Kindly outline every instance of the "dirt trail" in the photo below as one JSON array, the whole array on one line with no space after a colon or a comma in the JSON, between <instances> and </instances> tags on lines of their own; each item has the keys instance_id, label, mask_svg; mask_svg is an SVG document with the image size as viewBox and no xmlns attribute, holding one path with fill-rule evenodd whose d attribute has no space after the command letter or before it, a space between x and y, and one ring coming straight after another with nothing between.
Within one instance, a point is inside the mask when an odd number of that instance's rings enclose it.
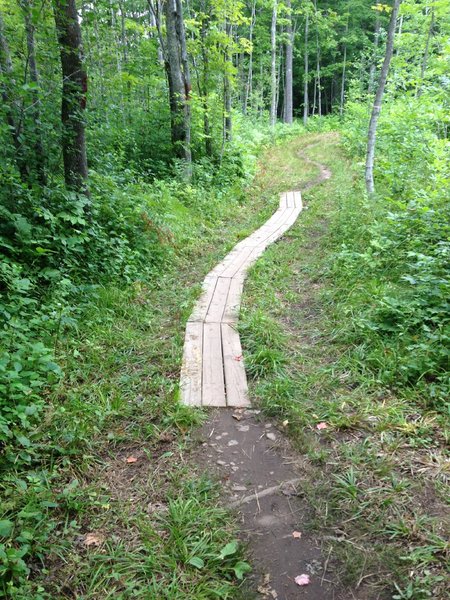
<instances>
[{"instance_id":1,"label":"dirt trail","mask_svg":"<svg viewBox=\"0 0 450 600\"><path fill-rule=\"evenodd\" d=\"M308 479L307 465L302 462L301 457L292 450L284 435L270 423L262 421L259 410L245 408L222 408L213 412L210 419L200 430L198 460L208 472L215 471L223 483L224 494L223 503L237 512L241 525L242 537L248 544L254 571L247 580L243 598L289 600L301 598L313 600L331 600L339 595L331 582L332 578L327 558L323 557L315 539L304 530L303 526L307 519L308 506L302 499L302 482ZM303 150L299 155L301 159L319 168L318 176L304 185L302 191L307 190L331 177L331 171L323 165L309 158L306 151L321 142L315 142ZM309 585L299 586L294 579L302 575L309 576Z\"/></svg>"},{"instance_id":2,"label":"dirt trail","mask_svg":"<svg viewBox=\"0 0 450 600\"><path fill-rule=\"evenodd\" d=\"M303 598L313 600L332 600L334 594L327 577L327 565L314 539L303 528L308 508L302 500L302 481L307 479L307 473L300 459L290 448L282 433L271 424L260 420L259 411L251 409L220 409L215 411L208 422L201 430L201 458L208 471L214 470L222 480L224 491L223 503L236 511L240 522L243 540L248 543L254 570L246 585L244 599L261 598L288 600ZM310 584L301 588L295 582L295 578L301 575L309 575Z\"/></svg>"}]
</instances>

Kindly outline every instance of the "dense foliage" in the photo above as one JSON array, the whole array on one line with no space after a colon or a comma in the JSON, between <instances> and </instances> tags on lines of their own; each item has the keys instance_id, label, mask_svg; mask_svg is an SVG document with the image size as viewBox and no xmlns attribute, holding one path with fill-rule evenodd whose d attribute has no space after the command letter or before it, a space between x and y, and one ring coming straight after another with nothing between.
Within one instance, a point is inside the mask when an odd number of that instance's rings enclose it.
<instances>
[{"instance_id":1,"label":"dense foliage","mask_svg":"<svg viewBox=\"0 0 450 600\"><path fill-rule=\"evenodd\" d=\"M86 130L89 175L85 189L70 187L63 165L65 130L60 117L61 98L68 94L61 76L60 50L54 18L65 1L0 0L0 146L0 248L0 467L7 481L12 470L35 469L52 446L39 424L44 419L51 430L50 395L60 381L64 359L61 343L76 333L105 286L155 285L224 216L245 201L244 183L251 177L259 147L287 130L269 125L271 101L280 120L286 117L287 86L292 85L294 113L311 129L319 127L317 117L329 114L330 126L342 127L348 152L362 158L365 148L369 107L383 55L390 6L362 0L272 2L268 0L199 0L183 4L185 14L177 22L178 65L170 62L171 40L167 34L170 17L165 0L99 0L77 3L88 79L86 109L74 115ZM417 386L424 403L442 411L449 393L449 183L449 23L446 0L404 0L397 28L395 53L379 130L376 167L377 197L368 199L361 190L361 213L357 223L343 212L340 224L346 243L336 253L335 269L349 282L358 307L353 319L363 366L392 386ZM29 573L28 556L41 553L38 547L31 550L26 531L27 513L21 515L25 533L15 534L13 508L0 515L0 573L4 594ZM170 81L175 69L190 89L177 109ZM293 43L293 79L286 73L286 48ZM178 139L175 134L182 114L184 130ZM270 27L275 27L275 45L271 45Z\"/></svg>"}]
</instances>

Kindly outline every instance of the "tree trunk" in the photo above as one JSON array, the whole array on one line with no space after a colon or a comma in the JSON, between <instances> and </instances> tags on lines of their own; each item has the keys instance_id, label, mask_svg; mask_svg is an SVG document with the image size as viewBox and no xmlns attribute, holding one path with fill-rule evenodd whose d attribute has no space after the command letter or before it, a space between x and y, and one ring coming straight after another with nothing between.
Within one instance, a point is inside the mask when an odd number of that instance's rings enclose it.
<instances>
[{"instance_id":1,"label":"tree trunk","mask_svg":"<svg viewBox=\"0 0 450 600\"><path fill-rule=\"evenodd\" d=\"M342 118L344 104L345 94L345 83L346 71L347 49L347 41L345 40L344 44L343 63L341 83L340 104L340 115ZM348 16L345 30L345 34L347 37L348 30Z\"/></svg>"},{"instance_id":2,"label":"tree trunk","mask_svg":"<svg viewBox=\"0 0 450 600\"><path fill-rule=\"evenodd\" d=\"M371 95L373 92L377 62L378 47L379 43L380 29L380 21L378 11L377 11L375 24L374 39L374 48L369 73L369 82L368 91Z\"/></svg>"},{"instance_id":3,"label":"tree trunk","mask_svg":"<svg viewBox=\"0 0 450 600\"><path fill-rule=\"evenodd\" d=\"M374 194L373 165L374 167L376 133L378 119L381 112L381 107L391 60L393 53L396 24L401 0L394 0L393 8L389 25L388 32L385 55L378 86L374 102L370 121L369 125L367 151L365 173L366 189L368 194Z\"/></svg>"},{"instance_id":4,"label":"tree trunk","mask_svg":"<svg viewBox=\"0 0 450 600\"><path fill-rule=\"evenodd\" d=\"M223 142L231 141L232 135L232 115L231 113L232 109L231 86L229 71L230 57L229 45L230 45L232 38L232 26L227 22L225 25L225 30L228 38L227 45L225 50L224 63L225 70L223 83L224 85L224 112L223 135Z\"/></svg>"},{"instance_id":5,"label":"tree trunk","mask_svg":"<svg viewBox=\"0 0 450 600\"><path fill-rule=\"evenodd\" d=\"M176 25L177 35L179 42L182 69L182 73L184 92L184 117L185 139L185 159L189 167L189 177L191 174L191 165L192 161L191 148L191 108L190 101L192 88L187 50L185 28L183 15L182 0L175 0L177 13L176 14Z\"/></svg>"},{"instance_id":6,"label":"tree trunk","mask_svg":"<svg viewBox=\"0 0 450 600\"><path fill-rule=\"evenodd\" d=\"M249 99L251 103L251 101L253 90L253 50L252 46L253 38L253 34L256 17L255 13L256 11L256 0L253 0L251 10L251 17L249 33L249 40L251 48L250 50L248 71L247 80L245 87L244 99L243 104L243 114L245 115L247 111Z\"/></svg>"},{"instance_id":7,"label":"tree trunk","mask_svg":"<svg viewBox=\"0 0 450 600\"><path fill-rule=\"evenodd\" d=\"M165 6L166 26L166 52L167 56L166 67L169 85L169 98L171 117L171 136L176 156L185 160L187 167L187 175L190 176L191 161L190 130L190 94L191 88L189 70L187 62L187 58L183 16L181 10L181 0L166 0Z\"/></svg>"},{"instance_id":8,"label":"tree trunk","mask_svg":"<svg viewBox=\"0 0 450 600\"><path fill-rule=\"evenodd\" d=\"M275 126L277 114L277 108L276 104L277 100L277 74L276 65L276 39L277 17L277 0L274 0L273 4L271 28L271 98L270 119L270 123L272 128Z\"/></svg>"},{"instance_id":9,"label":"tree trunk","mask_svg":"<svg viewBox=\"0 0 450 600\"><path fill-rule=\"evenodd\" d=\"M35 88L32 93L32 109L31 113L34 124L33 141L34 158L36 162L36 171L39 183L45 186L47 182L45 166L46 162L42 141L41 122L41 111L40 96L38 88L39 84L39 77L36 60L34 33L35 29L32 18L32 0L20 0L21 5L24 15L25 28L27 45L27 61L31 80L35 86Z\"/></svg>"},{"instance_id":10,"label":"tree trunk","mask_svg":"<svg viewBox=\"0 0 450 600\"><path fill-rule=\"evenodd\" d=\"M420 97L422 93L423 83L428 62L429 50L430 42L432 37L434 33L435 21L435 17L434 6L431 9L431 15L430 24L426 41L423 57L421 65L421 70L420 81L416 93L416 97Z\"/></svg>"},{"instance_id":11,"label":"tree trunk","mask_svg":"<svg viewBox=\"0 0 450 600\"><path fill-rule=\"evenodd\" d=\"M321 86L321 69L320 60L321 56L320 49L319 32L317 14L317 0L314 0L314 5L316 21L316 82L317 98L318 114L320 118L322 115L322 109ZM313 105L316 105L315 101Z\"/></svg>"},{"instance_id":12,"label":"tree trunk","mask_svg":"<svg viewBox=\"0 0 450 600\"><path fill-rule=\"evenodd\" d=\"M54 15L60 52L63 79L61 116L62 126L62 147L64 167L64 177L67 188L87 194L87 181L88 173L85 136L84 112L86 104L87 76L83 64L81 30L78 19L75 0L53 0Z\"/></svg>"},{"instance_id":13,"label":"tree trunk","mask_svg":"<svg viewBox=\"0 0 450 600\"><path fill-rule=\"evenodd\" d=\"M308 89L309 67L308 45L309 25L309 15L307 12L305 22L304 57L304 93L303 116L303 122L306 127L308 119L309 113L309 104Z\"/></svg>"},{"instance_id":14,"label":"tree trunk","mask_svg":"<svg viewBox=\"0 0 450 600\"><path fill-rule=\"evenodd\" d=\"M293 124L293 45L293 32L292 23L291 0L287 0L286 5L288 9L287 22L286 28L287 38L285 54L286 58L285 69L285 110L284 119L287 124Z\"/></svg>"},{"instance_id":15,"label":"tree trunk","mask_svg":"<svg viewBox=\"0 0 450 600\"><path fill-rule=\"evenodd\" d=\"M282 81L283 65L283 56L282 47L280 43L278 45L278 55L279 57L277 71L276 96L275 107L275 114L277 118L279 111L280 89Z\"/></svg>"},{"instance_id":16,"label":"tree trunk","mask_svg":"<svg viewBox=\"0 0 450 600\"><path fill-rule=\"evenodd\" d=\"M201 92L203 112L203 124L205 140L205 147L206 155L211 157L213 154L213 147L210 124L209 117L208 88L209 82L209 60L206 43L207 33L209 26L209 17L204 17L202 20L200 34L201 52L203 67L202 88Z\"/></svg>"}]
</instances>

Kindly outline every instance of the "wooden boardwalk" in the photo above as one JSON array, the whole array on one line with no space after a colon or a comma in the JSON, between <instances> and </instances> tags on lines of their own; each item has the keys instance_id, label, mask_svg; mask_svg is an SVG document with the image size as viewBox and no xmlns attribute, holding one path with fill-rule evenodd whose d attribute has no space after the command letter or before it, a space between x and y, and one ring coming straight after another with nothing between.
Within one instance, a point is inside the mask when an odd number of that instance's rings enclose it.
<instances>
[{"instance_id":1,"label":"wooden boardwalk","mask_svg":"<svg viewBox=\"0 0 450 600\"><path fill-rule=\"evenodd\" d=\"M182 403L194 406L237 407L248 406L247 382L237 325L244 282L248 268L254 263L267 247L278 239L293 225L302 209L301 192L293 191L281 195L279 208L266 223L248 237L237 244L233 249L206 277L203 283L203 291L187 323L186 328L180 386Z\"/></svg>"}]
</instances>

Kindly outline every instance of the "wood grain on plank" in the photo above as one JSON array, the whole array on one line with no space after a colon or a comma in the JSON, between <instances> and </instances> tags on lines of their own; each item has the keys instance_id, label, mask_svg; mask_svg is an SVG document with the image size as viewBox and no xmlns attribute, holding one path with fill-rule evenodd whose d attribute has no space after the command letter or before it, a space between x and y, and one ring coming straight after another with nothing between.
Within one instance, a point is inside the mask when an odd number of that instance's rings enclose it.
<instances>
[{"instance_id":1,"label":"wood grain on plank","mask_svg":"<svg viewBox=\"0 0 450 600\"><path fill-rule=\"evenodd\" d=\"M226 406L225 389L222 351L221 328L221 323L205 323L203 329L203 370L202 393L202 405L207 406L215 406L219 407Z\"/></svg>"},{"instance_id":2,"label":"wood grain on plank","mask_svg":"<svg viewBox=\"0 0 450 600\"><path fill-rule=\"evenodd\" d=\"M227 406L240 407L249 405L247 380L245 371L239 334L233 326L225 323L221 324L222 333L223 353L226 393L226 400Z\"/></svg>"},{"instance_id":3,"label":"wood grain on plank","mask_svg":"<svg viewBox=\"0 0 450 600\"><path fill-rule=\"evenodd\" d=\"M183 360L180 383L181 397L182 403L187 405L198 406L202 404L202 376L203 354L203 322L188 322L186 328L184 345Z\"/></svg>"},{"instance_id":4,"label":"wood grain on plank","mask_svg":"<svg viewBox=\"0 0 450 600\"><path fill-rule=\"evenodd\" d=\"M205 322L221 322L224 313L230 286L232 279L230 278L219 277L205 318Z\"/></svg>"}]
</instances>

